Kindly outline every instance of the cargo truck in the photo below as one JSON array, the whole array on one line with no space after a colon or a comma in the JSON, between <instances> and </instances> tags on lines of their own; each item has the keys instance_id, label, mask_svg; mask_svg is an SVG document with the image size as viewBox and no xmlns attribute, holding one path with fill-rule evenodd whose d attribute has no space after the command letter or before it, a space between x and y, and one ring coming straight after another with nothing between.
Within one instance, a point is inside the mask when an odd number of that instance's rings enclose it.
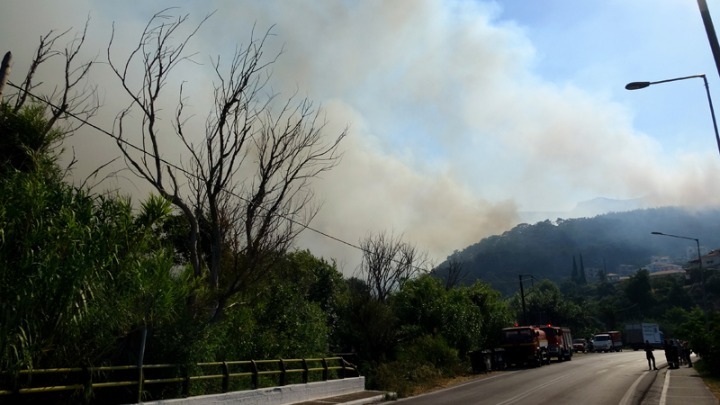
<instances>
[{"instance_id":1,"label":"cargo truck","mask_svg":"<svg viewBox=\"0 0 720 405\"><path fill-rule=\"evenodd\" d=\"M648 341L654 348L662 348L663 344L664 336L657 323L634 323L634 324L625 324L625 343L634 350L638 350L644 347L645 342Z\"/></svg>"}]
</instances>

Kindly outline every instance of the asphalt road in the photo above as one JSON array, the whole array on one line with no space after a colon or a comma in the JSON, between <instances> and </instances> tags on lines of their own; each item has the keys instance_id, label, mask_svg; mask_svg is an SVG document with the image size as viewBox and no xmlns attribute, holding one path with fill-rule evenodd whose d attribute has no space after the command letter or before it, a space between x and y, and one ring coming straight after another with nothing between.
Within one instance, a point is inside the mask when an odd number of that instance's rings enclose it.
<instances>
[{"instance_id":1,"label":"asphalt road","mask_svg":"<svg viewBox=\"0 0 720 405\"><path fill-rule=\"evenodd\" d=\"M600 353L576 354L571 361L556 362L537 368L515 369L493 372L486 376L457 386L398 401L404 405L450 405L487 404L502 405L538 403L559 404L617 404L626 405L639 403L643 393L647 391L655 378L657 372L648 372L644 351L626 351L617 353ZM661 351L655 351L658 367L665 362Z\"/></svg>"}]
</instances>

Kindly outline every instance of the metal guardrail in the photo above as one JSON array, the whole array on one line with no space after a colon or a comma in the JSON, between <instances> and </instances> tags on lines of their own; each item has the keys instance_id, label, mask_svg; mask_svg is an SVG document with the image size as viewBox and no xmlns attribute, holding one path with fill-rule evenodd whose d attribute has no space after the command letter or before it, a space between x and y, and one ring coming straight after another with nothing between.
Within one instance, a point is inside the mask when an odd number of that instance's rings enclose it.
<instances>
[{"instance_id":1,"label":"metal guardrail","mask_svg":"<svg viewBox=\"0 0 720 405\"><path fill-rule=\"evenodd\" d=\"M275 379L276 383L267 386L285 386L288 382L288 377L298 375L303 383L314 381L326 381L332 379L341 379L351 376L360 376L357 368L340 357L323 358L262 360L232 361L197 363L190 365L168 364L153 364L138 366L111 366L64 368L22 370L12 375L8 372L0 372L0 383L6 385L10 383L12 387L0 386L0 403L3 397L32 394L71 391L82 394L82 398L91 398L93 390L115 387L136 387L138 402L142 402L145 386L157 384L181 384L181 397L189 397L191 382L220 380L220 392L207 392L203 394L229 393L231 381L239 379L249 379L249 389L260 388L261 380ZM43 376L54 376L56 380L65 380L64 384L33 386L33 380ZM112 379L112 373L126 372L124 376L117 381ZM134 374L136 378L128 378L128 372ZM148 379L145 374L154 374Z\"/></svg>"}]
</instances>

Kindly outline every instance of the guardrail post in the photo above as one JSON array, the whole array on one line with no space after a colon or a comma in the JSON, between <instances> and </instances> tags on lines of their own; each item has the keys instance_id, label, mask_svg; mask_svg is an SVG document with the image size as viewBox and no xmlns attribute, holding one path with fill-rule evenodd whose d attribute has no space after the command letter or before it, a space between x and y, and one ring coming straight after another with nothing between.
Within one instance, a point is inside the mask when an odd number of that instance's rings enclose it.
<instances>
[{"instance_id":1,"label":"guardrail post","mask_svg":"<svg viewBox=\"0 0 720 405\"><path fill-rule=\"evenodd\" d=\"M303 358L302 360L303 374L302 372L303 378L303 383L307 384L308 382L308 373L309 375L308 369L307 360Z\"/></svg>"},{"instance_id":2,"label":"guardrail post","mask_svg":"<svg viewBox=\"0 0 720 405\"><path fill-rule=\"evenodd\" d=\"M280 374L279 385L281 386L285 386L287 379L286 381L287 376L286 375L286 365L283 359L279 359L280 370Z\"/></svg>"},{"instance_id":3,"label":"guardrail post","mask_svg":"<svg viewBox=\"0 0 720 405\"><path fill-rule=\"evenodd\" d=\"M20 373L19 371L15 371L14 373L13 371L12 385L13 383L12 390L13 394L12 394L11 398L14 398L12 402L17 403L21 403L20 394L21 383L20 378Z\"/></svg>"},{"instance_id":4,"label":"guardrail post","mask_svg":"<svg viewBox=\"0 0 720 405\"><path fill-rule=\"evenodd\" d=\"M138 389L137 398L137 403L141 403L142 401L143 386L144 378L143 365L141 364L137 367L138 371L138 380L137 391Z\"/></svg>"},{"instance_id":5,"label":"guardrail post","mask_svg":"<svg viewBox=\"0 0 720 405\"><path fill-rule=\"evenodd\" d=\"M147 325L143 325L141 332L140 342L140 346L138 354L138 363L137 361L139 375L138 382L138 403L142 403L142 398L144 379L144 373L143 369L145 348L146 346L148 328Z\"/></svg>"},{"instance_id":6,"label":"guardrail post","mask_svg":"<svg viewBox=\"0 0 720 405\"><path fill-rule=\"evenodd\" d=\"M229 383L229 368L227 364L224 360L222 364L223 374L222 389L222 393L226 393L228 391Z\"/></svg>"},{"instance_id":7,"label":"guardrail post","mask_svg":"<svg viewBox=\"0 0 720 405\"><path fill-rule=\"evenodd\" d=\"M322 367L323 365L322 377L323 381L327 381L329 377L328 363L327 362L326 358L322 358Z\"/></svg>"},{"instance_id":8,"label":"guardrail post","mask_svg":"<svg viewBox=\"0 0 720 405\"><path fill-rule=\"evenodd\" d=\"M343 357L340 357L341 368L340 373L340 379L342 379L346 378L346 363Z\"/></svg>"},{"instance_id":9,"label":"guardrail post","mask_svg":"<svg viewBox=\"0 0 720 405\"><path fill-rule=\"evenodd\" d=\"M185 365L182 370L183 377L184 379L182 385L182 389L181 387L183 397L187 398L189 396L190 382L190 375L187 364Z\"/></svg>"},{"instance_id":10,"label":"guardrail post","mask_svg":"<svg viewBox=\"0 0 720 405\"><path fill-rule=\"evenodd\" d=\"M91 401L92 393L92 369L87 366L83 366L82 370L83 388L83 403L88 405Z\"/></svg>"},{"instance_id":11,"label":"guardrail post","mask_svg":"<svg viewBox=\"0 0 720 405\"><path fill-rule=\"evenodd\" d=\"M253 389L258 389L259 384L258 381L258 368L256 362L253 360L251 360L252 381L251 384Z\"/></svg>"}]
</instances>

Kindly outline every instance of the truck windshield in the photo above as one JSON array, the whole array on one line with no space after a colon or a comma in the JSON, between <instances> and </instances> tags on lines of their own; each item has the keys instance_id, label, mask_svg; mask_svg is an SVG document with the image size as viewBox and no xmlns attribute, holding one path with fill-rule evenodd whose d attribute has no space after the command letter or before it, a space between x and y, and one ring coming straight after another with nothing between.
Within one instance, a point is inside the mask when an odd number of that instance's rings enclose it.
<instances>
[{"instance_id":1,"label":"truck windshield","mask_svg":"<svg viewBox=\"0 0 720 405\"><path fill-rule=\"evenodd\" d=\"M560 334L556 329L547 327L549 328L542 328L543 332L544 330L546 334L548 337L554 337L559 334Z\"/></svg>"},{"instance_id":2,"label":"truck windshield","mask_svg":"<svg viewBox=\"0 0 720 405\"><path fill-rule=\"evenodd\" d=\"M595 336L594 340L597 341L603 341L610 340L610 336L606 335L603 335L599 336Z\"/></svg>"}]
</instances>

